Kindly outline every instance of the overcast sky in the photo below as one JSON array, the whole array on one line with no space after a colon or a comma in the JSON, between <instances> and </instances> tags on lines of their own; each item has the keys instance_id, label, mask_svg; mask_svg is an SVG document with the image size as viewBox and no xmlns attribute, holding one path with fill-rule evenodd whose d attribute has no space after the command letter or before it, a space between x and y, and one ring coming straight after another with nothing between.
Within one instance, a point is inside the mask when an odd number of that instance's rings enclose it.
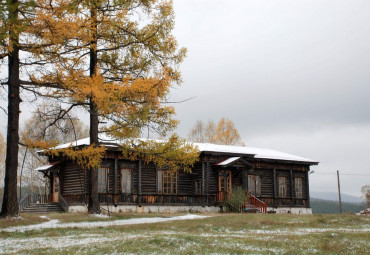
<instances>
[{"instance_id":1,"label":"overcast sky","mask_svg":"<svg viewBox=\"0 0 370 255\"><path fill-rule=\"evenodd\" d=\"M176 105L177 115L181 122L178 132L185 137L197 119L218 121L222 117L230 118L234 122L247 146L270 148L314 159L320 161L319 166L311 168L316 172L310 175L310 189L316 191L337 191L336 169L342 173L363 175L341 175L341 192L359 196L361 187L370 183L370 1L366 0L307 0L275 1L259 0L174 0L176 19L175 33L180 45L187 47L189 55L181 67L184 82L181 87L174 90L172 99L179 100L191 97L196 97L188 102ZM329 175L319 173L334 173Z\"/></svg>"},{"instance_id":2,"label":"overcast sky","mask_svg":"<svg viewBox=\"0 0 370 255\"><path fill-rule=\"evenodd\" d=\"M181 100L194 97L191 101L176 105L177 117L181 122L177 132L185 138L196 120L218 120L223 117L229 118L234 122L247 146L270 148L321 161L319 166L313 167L314 173L310 175L310 189L314 191L337 192L336 169L342 173L362 175L341 175L341 187L343 193L360 196L361 185L370 184L370 75L370 0L270 0L174 0L176 19L175 35L180 45L188 48L188 56L181 67L184 83L173 91L171 100ZM6 123L4 113L0 112L0 127L4 134ZM22 120L26 119L29 106L23 104Z\"/></svg>"}]
</instances>

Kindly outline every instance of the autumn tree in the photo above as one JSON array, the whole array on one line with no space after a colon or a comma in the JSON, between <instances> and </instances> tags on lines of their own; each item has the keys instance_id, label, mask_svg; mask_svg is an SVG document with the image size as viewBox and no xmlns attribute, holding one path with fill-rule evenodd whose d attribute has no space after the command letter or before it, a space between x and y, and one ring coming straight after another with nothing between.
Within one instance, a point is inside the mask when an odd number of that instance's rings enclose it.
<instances>
[{"instance_id":1,"label":"autumn tree","mask_svg":"<svg viewBox=\"0 0 370 255\"><path fill-rule=\"evenodd\" d=\"M222 118L218 123L216 130L213 136L211 137L210 142L215 144L234 145L238 145L245 146L244 142L243 142L239 133L234 124L231 120L224 118Z\"/></svg>"},{"instance_id":2,"label":"autumn tree","mask_svg":"<svg viewBox=\"0 0 370 255\"><path fill-rule=\"evenodd\" d=\"M191 130L188 135L188 139L193 142L207 143L207 142L216 144L231 145L236 145L245 146L244 142L243 142L237 129L232 121L225 118L222 118L216 126L213 121L209 121L205 125L202 121L198 120L195 125Z\"/></svg>"},{"instance_id":3,"label":"autumn tree","mask_svg":"<svg viewBox=\"0 0 370 255\"><path fill-rule=\"evenodd\" d=\"M36 15L36 9L42 9L42 0L0 0L0 63L2 70L7 69L8 73L7 77L1 76L1 86L3 86L7 94L8 107L6 112L8 117L7 124L7 128L5 170L5 183L3 201L0 217L15 216L18 214L17 184L17 175L19 144L19 130L20 104L22 101L36 101L39 96L43 96L41 87L52 87L57 88L56 84L46 82L42 84L35 84L32 79L33 73L37 73L37 67L46 68L46 65L50 59L38 53L46 47L50 47L49 43L45 43L35 38L41 33L33 26L44 17ZM22 91L23 98L21 99L20 92Z\"/></svg>"},{"instance_id":4,"label":"autumn tree","mask_svg":"<svg viewBox=\"0 0 370 255\"><path fill-rule=\"evenodd\" d=\"M370 207L370 185L364 185L361 189L362 196L365 200L367 206Z\"/></svg>"},{"instance_id":5,"label":"autumn tree","mask_svg":"<svg viewBox=\"0 0 370 255\"><path fill-rule=\"evenodd\" d=\"M104 152L97 145L99 132L104 132L131 145L130 138L137 138L144 127L163 136L176 127L177 121L173 119L174 108L166 103L172 85L180 82L180 75L178 68L186 53L186 49L178 49L177 42L171 33L174 25L174 15L171 1L159 0L110 1L104 0L66 1L60 0L42 2L42 8L38 10L43 18L34 23L35 35L44 46L50 44L50 48L40 50L39 55L54 63L32 77L32 84L52 84L47 91L54 98L69 98L70 106L68 111L77 106L86 109L90 116L90 147L85 152L90 154L89 158L81 152L64 151L72 158L81 157L77 160L83 167L90 166L89 212L99 213L96 167ZM138 149L130 154L140 153L144 157L154 159L160 149L155 145L143 141L141 145L146 151ZM180 144L185 144L175 135L170 141L174 148L180 149ZM122 145L123 153L130 148ZM97 159L92 159L91 154L96 155ZM164 142L159 144L168 149ZM171 156L166 160L170 165ZM87 157L91 163L85 162ZM157 163L163 162L158 158Z\"/></svg>"}]
</instances>

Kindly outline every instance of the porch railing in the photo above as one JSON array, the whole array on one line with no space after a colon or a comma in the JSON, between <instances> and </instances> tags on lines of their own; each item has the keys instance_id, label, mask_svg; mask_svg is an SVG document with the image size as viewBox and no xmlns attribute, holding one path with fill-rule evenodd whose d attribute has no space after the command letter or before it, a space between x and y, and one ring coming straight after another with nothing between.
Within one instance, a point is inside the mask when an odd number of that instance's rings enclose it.
<instances>
[{"instance_id":1,"label":"porch railing","mask_svg":"<svg viewBox=\"0 0 370 255\"><path fill-rule=\"evenodd\" d=\"M68 204L62 195L59 192L58 197L58 204L63 208L64 212L68 212L69 208L69 205Z\"/></svg>"},{"instance_id":2,"label":"porch railing","mask_svg":"<svg viewBox=\"0 0 370 255\"><path fill-rule=\"evenodd\" d=\"M238 211L242 211L245 207L246 208L248 203L263 213L267 213L267 203L266 203L254 196L248 193L247 194L247 199L245 202L239 201L242 203L241 204L240 208L234 208L237 209ZM230 199L232 195L230 192L226 191L219 191L216 196L216 202L226 202Z\"/></svg>"},{"instance_id":3,"label":"porch railing","mask_svg":"<svg viewBox=\"0 0 370 255\"><path fill-rule=\"evenodd\" d=\"M46 195L48 194L43 195L39 194L28 194L19 201L19 210L22 211L27 207L33 204L46 204L50 202L51 200L51 195Z\"/></svg>"},{"instance_id":4,"label":"porch railing","mask_svg":"<svg viewBox=\"0 0 370 255\"><path fill-rule=\"evenodd\" d=\"M31 203L31 194L28 194L19 201L19 211L23 211L24 208L28 207Z\"/></svg>"},{"instance_id":5,"label":"porch railing","mask_svg":"<svg viewBox=\"0 0 370 255\"><path fill-rule=\"evenodd\" d=\"M248 202L252 205L257 208L263 213L267 213L267 204L254 196L248 193L247 194L248 198L247 202Z\"/></svg>"},{"instance_id":6,"label":"porch railing","mask_svg":"<svg viewBox=\"0 0 370 255\"><path fill-rule=\"evenodd\" d=\"M200 205L213 204L215 201L215 196L199 195L190 195L156 194L99 194L99 202L102 204L170 204L193 205Z\"/></svg>"}]
</instances>

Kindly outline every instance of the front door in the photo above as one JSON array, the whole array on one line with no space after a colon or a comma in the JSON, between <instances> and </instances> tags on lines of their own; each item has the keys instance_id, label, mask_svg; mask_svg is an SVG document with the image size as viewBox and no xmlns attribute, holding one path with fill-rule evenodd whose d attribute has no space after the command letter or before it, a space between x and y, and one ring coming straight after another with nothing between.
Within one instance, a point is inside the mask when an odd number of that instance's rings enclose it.
<instances>
[{"instance_id":1,"label":"front door","mask_svg":"<svg viewBox=\"0 0 370 255\"><path fill-rule=\"evenodd\" d=\"M59 177L54 177L53 184L53 189L52 202L58 202L59 190L60 186L59 181Z\"/></svg>"},{"instance_id":2,"label":"front door","mask_svg":"<svg viewBox=\"0 0 370 255\"><path fill-rule=\"evenodd\" d=\"M227 193L230 195L232 191L232 175L230 170L222 170L220 171L219 172L219 192L222 193Z\"/></svg>"}]
</instances>

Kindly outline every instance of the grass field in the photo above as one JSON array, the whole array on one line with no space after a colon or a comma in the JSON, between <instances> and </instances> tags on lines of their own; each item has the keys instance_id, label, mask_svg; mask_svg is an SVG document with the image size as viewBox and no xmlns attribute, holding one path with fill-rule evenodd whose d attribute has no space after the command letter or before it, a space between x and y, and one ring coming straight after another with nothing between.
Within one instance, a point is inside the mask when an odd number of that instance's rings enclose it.
<instances>
[{"instance_id":1,"label":"grass field","mask_svg":"<svg viewBox=\"0 0 370 255\"><path fill-rule=\"evenodd\" d=\"M277 215L245 214L206 214L211 217L132 225L121 225L105 227L104 224L97 227L92 226L80 228L79 223L121 222L125 220L140 217L171 217L175 215L131 214L116 214L109 218L91 217L85 214L49 214L47 218L34 215L22 215L22 220L0 220L0 253L5 254L106 254L210 254L357 254L369 254L370 248L370 217L353 215ZM46 224L53 222L58 222L59 228L36 228L31 230L21 231L23 225Z\"/></svg>"}]
</instances>

